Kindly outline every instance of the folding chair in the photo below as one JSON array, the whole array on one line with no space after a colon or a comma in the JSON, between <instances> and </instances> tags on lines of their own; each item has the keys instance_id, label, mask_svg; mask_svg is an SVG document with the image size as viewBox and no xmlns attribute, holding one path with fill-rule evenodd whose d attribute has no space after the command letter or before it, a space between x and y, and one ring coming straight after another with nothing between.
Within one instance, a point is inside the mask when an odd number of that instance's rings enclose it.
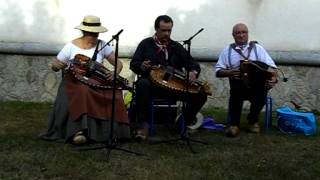
<instances>
[{"instance_id":1,"label":"folding chair","mask_svg":"<svg viewBox=\"0 0 320 180\"><path fill-rule=\"evenodd\" d=\"M155 121L157 113L157 110L165 108L166 120L167 121L176 117L177 115L178 110L181 106L178 101L170 99L171 98L163 99L159 99L155 98L150 101L149 109L150 107L149 113L150 111L149 124L149 135L152 136L155 134L155 129L156 131L155 125ZM167 122L165 123L169 123L171 122Z\"/></svg>"},{"instance_id":2,"label":"folding chair","mask_svg":"<svg viewBox=\"0 0 320 180\"><path fill-rule=\"evenodd\" d=\"M273 100L271 96L267 96L265 101L265 105L264 120L264 130L265 130L269 129L272 125L272 110ZM229 111L228 114L227 121L228 123L230 122Z\"/></svg>"}]
</instances>

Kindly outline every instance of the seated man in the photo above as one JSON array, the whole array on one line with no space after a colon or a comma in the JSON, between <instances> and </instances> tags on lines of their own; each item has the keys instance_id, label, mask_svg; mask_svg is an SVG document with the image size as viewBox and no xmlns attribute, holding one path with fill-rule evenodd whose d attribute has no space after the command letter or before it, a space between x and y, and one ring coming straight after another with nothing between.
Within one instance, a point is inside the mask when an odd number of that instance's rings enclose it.
<instances>
[{"instance_id":1,"label":"seated man","mask_svg":"<svg viewBox=\"0 0 320 180\"><path fill-rule=\"evenodd\" d=\"M148 125L147 121L149 116L148 105L152 97L171 97L169 98L184 100L184 93L175 92L161 87L150 79L150 73L157 64L166 67L170 67L181 72L184 68L188 73L190 83L194 83L196 80L200 72L200 66L183 47L182 45L177 42L172 40L170 37L173 25L173 21L168 15L162 15L156 18L154 26L155 30L155 34L151 37L149 37L141 41L134 54L130 66L131 70L140 76L136 83L136 100L138 121L140 125L137 131L137 137L139 138L146 139L148 135ZM186 108L184 116L186 125L192 124L197 113L205 103L207 99L207 94L200 92L198 93L188 93L186 103Z\"/></svg>"},{"instance_id":2,"label":"seated man","mask_svg":"<svg viewBox=\"0 0 320 180\"><path fill-rule=\"evenodd\" d=\"M217 77L229 77L230 89L229 110L228 119L229 117L228 127L225 134L229 137L236 137L239 133L240 118L244 99L245 100L249 100L251 104L249 113L247 118L249 123L249 127L248 130L255 133L260 133L260 128L258 122L258 117L262 109L265 104L265 100L269 89L272 88L277 81L276 71L275 70L277 67L272 59L263 47L255 42L248 43L248 29L245 24L239 23L234 26L232 34L235 41L236 42L224 48L220 55L217 63L215 67ZM247 72L244 72L246 68L244 63L250 64L251 61L258 66L265 66L266 70L266 73L270 74L270 78L264 79L261 77L256 77L262 75L249 74L250 78L247 77Z\"/></svg>"}]
</instances>

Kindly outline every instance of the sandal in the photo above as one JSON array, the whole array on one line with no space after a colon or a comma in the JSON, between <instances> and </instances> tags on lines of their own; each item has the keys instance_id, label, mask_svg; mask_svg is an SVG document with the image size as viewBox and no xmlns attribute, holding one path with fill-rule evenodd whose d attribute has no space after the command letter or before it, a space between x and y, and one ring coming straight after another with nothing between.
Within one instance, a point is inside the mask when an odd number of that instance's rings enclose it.
<instances>
[{"instance_id":1,"label":"sandal","mask_svg":"<svg viewBox=\"0 0 320 180\"><path fill-rule=\"evenodd\" d=\"M135 139L140 140L146 140L148 137L148 129L146 128L141 128L143 129L138 129L135 136Z\"/></svg>"},{"instance_id":2,"label":"sandal","mask_svg":"<svg viewBox=\"0 0 320 180\"><path fill-rule=\"evenodd\" d=\"M86 137L82 131L77 132L73 137L72 140L72 144L79 145L85 144L87 142L87 138Z\"/></svg>"}]
</instances>

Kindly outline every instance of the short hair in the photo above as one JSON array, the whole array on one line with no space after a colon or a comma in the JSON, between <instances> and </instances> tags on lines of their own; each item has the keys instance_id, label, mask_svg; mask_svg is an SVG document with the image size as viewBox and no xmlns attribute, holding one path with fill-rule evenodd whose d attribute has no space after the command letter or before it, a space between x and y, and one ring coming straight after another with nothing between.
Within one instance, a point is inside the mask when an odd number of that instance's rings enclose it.
<instances>
[{"instance_id":1,"label":"short hair","mask_svg":"<svg viewBox=\"0 0 320 180\"><path fill-rule=\"evenodd\" d=\"M173 25L173 21L172 18L167 15L161 15L157 17L154 24L154 28L157 29L159 28L161 20L162 21L163 21L167 23L172 23Z\"/></svg>"},{"instance_id":2,"label":"short hair","mask_svg":"<svg viewBox=\"0 0 320 180\"><path fill-rule=\"evenodd\" d=\"M248 28L246 24L242 23L238 23L234 25L232 31L232 33L233 35L237 27L238 28L240 26L244 26L248 31Z\"/></svg>"}]
</instances>

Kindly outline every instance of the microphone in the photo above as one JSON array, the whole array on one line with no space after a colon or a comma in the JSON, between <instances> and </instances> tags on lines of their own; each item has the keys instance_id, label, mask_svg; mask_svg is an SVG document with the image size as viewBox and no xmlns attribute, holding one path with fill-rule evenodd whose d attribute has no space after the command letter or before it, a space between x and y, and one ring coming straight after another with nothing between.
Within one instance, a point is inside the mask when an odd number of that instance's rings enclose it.
<instances>
[{"instance_id":1,"label":"microphone","mask_svg":"<svg viewBox=\"0 0 320 180\"><path fill-rule=\"evenodd\" d=\"M204 29L205 28L201 28L198 32L199 33L203 31Z\"/></svg>"},{"instance_id":2,"label":"microphone","mask_svg":"<svg viewBox=\"0 0 320 180\"><path fill-rule=\"evenodd\" d=\"M123 31L123 29L121 29L117 34L112 36L114 38L119 36Z\"/></svg>"},{"instance_id":3,"label":"microphone","mask_svg":"<svg viewBox=\"0 0 320 180\"><path fill-rule=\"evenodd\" d=\"M205 29L203 28L201 28L201 29L187 40L183 41L184 43L185 44L191 43L189 42L197 35Z\"/></svg>"},{"instance_id":4,"label":"microphone","mask_svg":"<svg viewBox=\"0 0 320 180\"><path fill-rule=\"evenodd\" d=\"M288 78L287 77L283 77L283 82L287 82L288 80Z\"/></svg>"}]
</instances>

